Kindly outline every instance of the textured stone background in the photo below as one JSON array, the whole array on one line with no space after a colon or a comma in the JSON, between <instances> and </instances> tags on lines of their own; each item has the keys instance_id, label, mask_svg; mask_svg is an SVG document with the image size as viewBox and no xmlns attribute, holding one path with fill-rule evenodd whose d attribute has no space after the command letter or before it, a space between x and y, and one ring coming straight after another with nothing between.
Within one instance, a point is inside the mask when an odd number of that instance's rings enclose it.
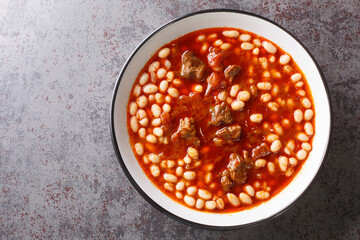
<instances>
[{"instance_id":1,"label":"textured stone background","mask_svg":"<svg viewBox=\"0 0 360 240\"><path fill-rule=\"evenodd\" d=\"M284 0L270 1L253 0L243 1L176 1L172 0L150 1L100 1L0 0L0 239L38 238L47 239L106 239L110 238L131 239L262 239L281 237L288 239L360 239L360 144L360 107L360 38L359 1L320 1L316 0L300 1ZM221 232L200 230L181 224L158 212L139 195L126 178L118 163L111 143L109 127L109 107L112 91L120 69L131 52L143 38L163 23L190 12L210 8L229 8L245 10L259 14L279 23L292 32L308 47L322 67L330 89L334 113L334 124L332 142L328 157L315 182L297 204L279 217L255 227L235 231Z\"/></svg>"}]
</instances>

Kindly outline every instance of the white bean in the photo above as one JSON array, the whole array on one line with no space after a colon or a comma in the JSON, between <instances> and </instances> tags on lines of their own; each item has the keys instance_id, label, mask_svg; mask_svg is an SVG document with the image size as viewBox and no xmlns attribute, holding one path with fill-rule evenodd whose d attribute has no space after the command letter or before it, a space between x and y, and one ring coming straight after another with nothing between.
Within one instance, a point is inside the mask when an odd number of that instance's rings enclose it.
<instances>
[{"instance_id":1,"label":"white bean","mask_svg":"<svg viewBox=\"0 0 360 240\"><path fill-rule=\"evenodd\" d=\"M146 136L146 132L145 128L140 128L138 132L140 138L145 138Z\"/></svg>"},{"instance_id":2,"label":"white bean","mask_svg":"<svg viewBox=\"0 0 360 240\"><path fill-rule=\"evenodd\" d=\"M291 167L295 167L298 163L297 159L293 157L289 158L289 164Z\"/></svg>"},{"instance_id":3,"label":"white bean","mask_svg":"<svg viewBox=\"0 0 360 240\"><path fill-rule=\"evenodd\" d=\"M268 162L268 166L267 164L268 168L268 170L272 175L275 171L275 164L272 162Z\"/></svg>"},{"instance_id":4,"label":"white bean","mask_svg":"<svg viewBox=\"0 0 360 240\"><path fill-rule=\"evenodd\" d=\"M197 86L196 84L194 88L195 92L202 93L203 91L203 86L199 84L197 84Z\"/></svg>"},{"instance_id":5,"label":"white bean","mask_svg":"<svg viewBox=\"0 0 360 240\"><path fill-rule=\"evenodd\" d=\"M237 84L236 84L232 86L230 90L230 96L232 97L236 97L236 96L238 93L240 89L240 86Z\"/></svg>"},{"instance_id":6,"label":"white bean","mask_svg":"<svg viewBox=\"0 0 360 240\"><path fill-rule=\"evenodd\" d=\"M164 81L161 81L159 86L160 92L167 92L165 91L169 88L168 87L169 84L167 80L162 80Z\"/></svg>"},{"instance_id":7,"label":"white bean","mask_svg":"<svg viewBox=\"0 0 360 240\"><path fill-rule=\"evenodd\" d=\"M275 131L278 135L283 135L284 132L282 127L279 123L275 123L273 126Z\"/></svg>"},{"instance_id":8,"label":"white bean","mask_svg":"<svg viewBox=\"0 0 360 240\"><path fill-rule=\"evenodd\" d=\"M257 159L255 162L255 167L258 168L264 167L266 164L267 163L266 160L262 159Z\"/></svg>"},{"instance_id":9,"label":"white bean","mask_svg":"<svg viewBox=\"0 0 360 240\"><path fill-rule=\"evenodd\" d=\"M162 137L163 135L163 129L159 127L157 127L153 129L153 134L158 137Z\"/></svg>"},{"instance_id":10,"label":"white bean","mask_svg":"<svg viewBox=\"0 0 360 240\"><path fill-rule=\"evenodd\" d=\"M239 32L235 30L226 30L221 33L226 37L237 38L239 37Z\"/></svg>"},{"instance_id":11,"label":"white bean","mask_svg":"<svg viewBox=\"0 0 360 240\"><path fill-rule=\"evenodd\" d=\"M187 149L187 153L192 159L197 160L199 157L198 150L192 147L190 147Z\"/></svg>"},{"instance_id":12,"label":"white bean","mask_svg":"<svg viewBox=\"0 0 360 240\"><path fill-rule=\"evenodd\" d=\"M164 48L159 51L158 55L160 58L164 58L168 57L168 56L170 53L170 49L168 48Z\"/></svg>"},{"instance_id":13,"label":"white bean","mask_svg":"<svg viewBox=\"0 0 360 240\"><path fill-rule=\"evenodd\" d=\"M223 45L223 41L220 39L217 40L212 44L217 47L221 45L222 43Z\"/></svg>"},{"instance_id":14,"label":"white bean","mask_svg":"<svg viewBox=\"0 0 360 240\"><path fill-rule=\"evenodd\" d=\"M149 154L148 157L149 161L150 161L155 164L161 163L160 162L160 158L157 154L153 153Z\"/></svg>"},{"instance_id":15,"label":"white bean","mask_svg":"<svg viewBox=\"0 0 360 240\"><path fill-rule=\"evenodd\" d=\"M141 143L137 143L134 145L136 153L141 156L142 155L144 154L144 148L142 144Z\"/></svg>"},{"instance_id":16,"label":"white bean","mask_svg":"<svg viewBox=\"0 0 360 240\"><path fill-rule=\"evenodd\" d=\"M174 98L178 98L179 97L179 93L177 89L175 88L170 87L167 91L170 96Z\"/></svg>"},{"instance_id":17,"label":"white bean","mask_svg":"<svg viewBox=\"0 0 360 240\"><path fill-rule=\"evenodd\" d=\"M299 73L295 73L291 75L291 81L293 82L297 82L301 80L302 79L302 75Z\"/></svg>"},{"instance_id":18,"label":"white bean","mask_svg":"<svg viewBox=\"0 0 360 240\"><path fill-rule=\"evenodd\" d=\"M192 207L195 206L195 199L192 197L188 195L185 195L184 198L184 202L188 205Z\"/></svg>"},{"instance_id":19,"label":"white bean","mask_svg":"<svg viewBox=\"0 0 360 240\"><path fill-rule=\"evenodd\" d=\"M312 148L310 144L306 142L302 143L301 147L302 145L302 149L304 149L306 151L310 151Z\"/></svg>"},{"instance_id":20,"label":"white bean","mask_svg":"<svg viewBox=\"0 0 360 240\"><path fill-rule=\"evenodd\" d=\"M148 102L148 100L146 96L142 95L143 96L138 97L136 101L138 106L141 108L143 108L147 106Z\"/></svg>"},{"instance_id":21,"label":"white bean","mask_svg":"<svg viewBox=\"0 0 360 240\"><path fill-rule=\"evenodd\" d=\"M185 183L182 181L181 181L177 183L175 187L176 189L176 190L180 191L184 190L185 186Z\"/></svg>"},{"instance_id":22,"label":"white bean","mask_svg":"<svg viewBox=\"0 0 360 240\"><path fill-rule=\"evenodd\" d=\"M284 172L286 171L288 166L288 162L289 162L287 157L283 156L281 156L278 161L280 169Z\"/></svg>"},{"instance_id":23,"label":"white bean","mask_svg":"<svg viewBox=\"0 0 360 240\"><path fill-rule=\"evenodd\" d=\"M183 174L183 168L180 166L176 168L175 172L177 176L182 176Z\"/></svg>"},{"instance_id":24,"label":"white bean","mask_svg":"<svg viewBox=\"0 0 360 240\"><path fill-rule=\"evenodd\" d=\"M143 73L140 78L139 80L139 84L142 86L146 84L149 80L149 74L147 73Z\"/></svg>"},{"instance_id":25,"label":"white bean","mask_svg":"<svg viewBox=\"0 0 360 240\"><path fill-rule=\"evenodd\" d=\"M297 135L297 139L302 142L306 142L309 141L309 137L305 134L304 133L300 133L298 134Z\"/></svg>"},{"instance_id":26,"label":"white bean","mask_svg":"<svg viewBox=\"0 0 360 240\"><path fill-rule=\"evenodd\" d=\"M293 140L289 140L286 145L286 148L290 150L291 151L293 151L295 148L295 142Z\"/></svg>"},{"instance_id":27,"label":"white bean","mask_svg":"<svg viewBox=\"0 0 360 240\"><path fill-rule=\"evenodd\" d=\"M260 123L263 119L263 115L261 114L252 114L250 117L250 121L256 123Z\"/></svg>"},{"instance_id":28,"label":"white bean","mask_svg":"<svg viewBox=\"0 0 360 240\"><path fill-rule=\"evenodd\" d=\"M196 39L197 41L202 42L206 40L206 36L203 34L199 35Z\"/></svg>"},{"instance_id":29,"label":"white bean","mask_svg":"<svg viewBox=\"0 0 360 240\"><path fill-rule=\"evenodd\" d=\"M178 199L182 199L183 198L183 194L182 193L177 191L175 194L175 195Z\"/></svg>"},{"instance_id":30,"label":"white bean","mask_svg":"<svg viewBox=\"0 0 360 240\"><path fill-rule=\"evenodd\" d=\"M228 97L228 95L226 91L222 91L220 92L219 92L218 96L217 96L220 101L224 102Z\"/></svg>"},{"instance_id":31,"label":"white bean","mask_svg":"<svg viewBox=\"0 0 360 240\"><path fill-rule=\"evenodd\" d=\"M282 65L284 65L288 64L290 60L290 56L287 54L283 54L285 55L281 55L279 59L279 63Z\"/></svg>"},{"instance_id":32,"label":"white bean","mask_svg":"<svg viewBox=\"0 0 360 240\"><path fill-rule=\"evenodd\" d=\"M260 99L262 102L266 102L270 101L272 96L268 93L265 93L261 95Z\"/></svg>"},{"instance_id":33,"label":"white bean","mask_svg":"<svg viewBox=\"0 0 360 240\"><path fill-rule=\"evenodd\" d=\"M279 138L280 137L276 134L268 134L266 137L266 141L271 142L275 141L273 140L278 140Z\"/></svg>"},{"instance_id":34,"label":"white bean","mask_svg":"<svg viewBox=\"0 0 360 240\"><path fill-rule=\"evenodd\" d=\"M161 109L159 105L155 103L155 105L154 103L151 107L151 111L154 117L157 118L159 117L161 113Z\"/></svg>"},{"instance_id":35,"label":"white bean","mask_svg":"<svg viewBox=\"0 0 360 240\"><path fill-rule=\"evenodd\" d=\"M250 98L250 93L247 91L240 91L237 96L237 99L242 101L245 102L249 100Z\"/></svg>"},{"instance_id":36,"label":"white bean","mask_svg":"<svg viewBox=\"0 0 360 240\"><path fill-rule=\"evenodd\" d=\"M144 118L139 121L140 125L144 126L142 127L147 127L149 122L148 118Z\"/></svg>"},{"instance_id":37,"label":"white bean","mask_svg":"<svg viewBox=\"0 0 360 240\"><path fill-rule=\"evenodd\" d=\"M254 47L255 46L251 43L247 42L243 42L240 47L242 48L240 49L247 50L252 50Z\"/></svg>"},{"instance_id":38,"label":"white bean","mask_svg":"<svg viewBox=\"0 0 360 240\"><path fill-rule=\"evenodd\" d=\"M294 170L292 167L289 167L285 173L285 176L289 177L293 174Z\"/></svg>"},{"instance_id":39,"label":"white bean","mask_svg":"<svg viewBox=\"0 0 360 240\"><path fill-rule=\"evenodd\" d=\"M146 110L140 109L136 112L136 117L140 120L147 117L147 115L145 111Z\"/></svg>"},{"instance_id":40,"label":"white bean","mask_svg":"<svg viewBox=\"0 0 360 240\"><path fill-rule=\"evenodd\" d=\"M144 93L149 94L153 94L157 92L158 91L158 87L155 85L151 83L148 84L143 87L143 89Z\"/></svg>"},{"instance_id":41,"label":"white bean","mask_svg":"<svg viewBox=\"0 0 360 240\"><path fill-rule=\"evenodd\" d=\"M312 136L314 133L313 125L309 122L307 122L306 124L305 122L304 129L307 135Z\"/></svg>"},{"instance_id":42,"label":"white bean","mask_svg":"<svg viewBox=\"0 0 360 240\"><path fill-rule=\"evenodd\" d=\"M234 100L231 104L232 109L236 111L240 110L244 108L245 104L243 101L238 100Z\"/></svg>"},{"instance_id":43,"label":"white bean","mask_svg":"<svg viewBox=\"0 0 360 240\"><path fill-rule=\"evenodd\" d=\"M216 201L216 207L219 209L224 209L225 205L224 200L222 198L218 198Z\"/></svg>"},{"instance_id":44,"label":"white bean","mask_svg":"<svg viewBox=\"0 0 360 240\"><path fill-rule=\"evenodd\" d=\"M229 43L224 43L220 45L220 49L225 50L227 50L231 48L231 44Z\"/></svg>"},{"instance_id":45,"label":"white bean","mask_svg":"<svg viewBox=\"0 0 360 240\"><path fill-rule=\"evenodd\" d=\"M294 111L294 120L299 123L303 120L303 112L299 109L298 109Z\"/></svg>"},{"instance_id":46,"label":"white bean","mask_svg":"<svg viewBox=\"0 0 360 240\"><path fill-rule=\"evenodd\" d=\"M271 43L267 41L263 41L262 44L262 45L266 51L272 54L275 54L277 50L277 48Z\"/></svg>"},{"instance_id":47,"label":"white bean","mask_svg":"<svg viewBox=\"0 0 360 240\"><path fill-rule=\"evenodd\" d=\"M247 194L252 197L254 196L255 192L254 188L250 185L246 185L245 188L244 188Z\"/></svg>"},{"instance_id":48,"label":"white bean","mask_svg":"<svg viewBox=\"0 0 360 240\"><path fill-rule=\"evenodd\" d=\"M251 35L247 34L241 34L239 38L240 40L245 42L246 41L250 41L251 39Z\"/></svg>"},{"instance_id":49,"label":"white bean","mask_svg":"<svg viewBox=\"0 0 360 240\"><path fill-rule=\"evenodd\" d=\"M276 140L272 142L271 147L270 146L271 151L275 153L279 151L282 145L280 140Z\"/></svg>"},{"instance_id":50,"label":"white bean","mask_svg":"<svg viewBox=\"0 0 360 240\"><path fill-rule=\"evenodd\" d=\"M303 98L301 99L302 105L306 108L310 108L311 107L311 103L309 99L307 98Z\"/></svg>"},{"instance_id":51,"label":"white bean","mask_svg":"<svg viewBox=\"0 0 360 240\"><path fill-rule=\"evenodd\" d=\"M243 192L239 194L239 197L242 203L250 205L251 203L252 205L252 200L250 196L245 193L243 193Z\"/></svg>"},{"instance_id":52,"label":"white bean","mask_svg":"<svg viewBox=\"0 0 360 240\"><path fill-rule=\"evenodd\" d=\"M303 149L299 150L296 154L296 156L298 160L302 160L306 159L307 155L307 152Z\"/></svg>"},{"instance_id":53,"label":"white bean","mask_svg":"<svg viewBox=\"0 0 360 240\"><path fill-rule=\"evenodd\" d=\"M166 76L168 82L172 82L174 78L174 72L173 71L169 71Z\"/></svg>"},{"instance_id":54,"label":"white bean","mask_svg":"<svg viewBox=\"0 0 360 240\"><path fill-rule=\"evenodd\" d=\"M185 173L184 171L183 177L187 180L194 180L196 176L196 173L193 171L186 171Z\"/></svg>"},{"instance_id":55,"label":"white bean","mask_svg":"<svg viewBox=\"0 0 360 240\"><path fill-rule=\"evenodd\" d=\"M169 191L174 191L173 185L168 183L165 183L164 186L164 188L168 190Z\"/></svg>"},{"instance_id":56,"label":"white bean","mask_svg":"<svg viewBox=\"0 0 360 240\"><path fill-rule=\"evenodd\" d=\"M313 111L314 110L308 109L307 109L304 114L304 118L307 122L308 121L312 119L314 114Z\"/></svg>"},{"instance_id":57,"label":"white bean","mask_svg":"<svg viewBox=\"0 0 360 240\"><path fill-rule=\"evenodd\" d=\"M141 88L139 84L136 84L134 88L134 96L137 97L141 94Z\"/></svg>"},{"instance_id":58,"label":"white bean","mask_svg":"<svg viewBox=\"0 0 360 240\"><path fill-rule=\"evenodd\" d=\"M176 183L177 181L177 177L175 175L167 173L164 173L163 177L165 181L172 182L172 183Z\"/></svg>"},{"instance_id":59,"label":"white bean","mask_svg":"<svg viewBox=\"0 0 360 240\"><path fill-rule=\"evenodd\" d=\"M137 118L134 116L130 118L130 126L133 132L135 133L139 130L139 126Z\"/></svg>"},{"instance_id":60,"label":"white bean","mask_svg":"<svg viewBox=\"0 0 360 240\"><path fill-rule=\"evenodd\" d=\"M160 67L160 62L156 61L152 63L151 63L148 68L148 70L150 73L153 72L157 71Z\"/></svg>"},{"instance_id":61,"label":"white bean","mask_svg":"<svg viewBox=\"0 0 360 240\"><path fill-rule=\"evenodd\" d=\"M210 201L206 201L205 204L205 208L208 210L212 210L216 208L216 202L212 200Z\"/></svg>"},{"instance_id":62,"label":"white bean","mask_svg":"<svg viewBox=\"0 0 360 240\"><path fill-rule=\"evenodd\" d=\"M261 45L261 40L257 39L254 39L253 42L255 45L255 46L260 47Z\"/></svg>"},{"instance_id":63,"label":"white bean","mask_svg":"<svg viewBox=\"0 0 360 240\"><path fill-rule=\"evenodd\" d=\"M255 195L256 198L260 200L264 200L269 198L270 196L269 192L263 191L257 191Z\"/></svg>"},{"instance_id":64,"label":"white bean","mask_svg":"<svg viewBox=\"0 0 360 240\"><path fill-rule=\"evenodd\" d=\"M204 206L205 205L205 201L201 199L197 199L196 204L196 208L198 209L202 209Z\"/></svg>"},{"instance_id":65,"label":"white bean","mask_svg":"<svg viewBox=\"0 0 360 240\"><path fill-rule=\"evenodd\" d=\"M196 194L197 190L197 187L193 186L191 186L187 188L187 194L192 196Z\"/></svg>"},{"instance_id":66,"label":"white bean","mask_svg":"<svg viewBox=\"0 0 360 240\"><path fill-rule=\"evenodd\" d=\"M302 81L300 81L296 83L295 86L297 88L301 88L304 84L304 82Z\"/></svg>"},{"instance_id":67,"label":"white bean","mask_svg":"<svg viewBox=\"0 0 360 240\"><path fill-rule=\"evenodd\" d=\"M260 82L257 84L257 88L260 90L270 90L272 88L272 84L269 82Z\"/></svg>"},{"instance_id":68,"label":"white bean","mask_svg":"<svg viewBox=\"0 0 360 240\"><path fill-rule=\"evenodd\" d=\"M151 143L153 143L153 144L157 142L157 139L153 134L149 134L146 136L146 140Z\"/></svg>"},{"instance_id":69,"label":"white bean","mask_svg":"<svg viewBox=\"0 0 360 240\"><path fill-rule=\"evenodd\" d=\"M279 107L279 105L275 102L269 102L267 105L268 108L272 111L278 111Z\"/></svg>"},{"instance_id":70,"label":"white bean","mask_svg":"<svg viewBox=\"0 0 360 240\"><path fill-rule=\"evenodd\" d=\"M155 99L156 103L160 104L164 103L165 99L165 96L164 95L160 93L156 93L155 95Z\"/></svg>"},{"instance_id":71,"label":"white bean","mask_svg":"<svg viewBox=\"0 0 360 240\"><path fill-rule=\"evenodd\" d=\"M252 53L255 55L258 55L260 51L259 48L254 48Z\"/></svg>"},{"instance_id":72,"label":"white bean","mask_svg":"<svg viewBox=\"0 0 360 240\"><path fill-rule=\"evenodd\" d=\"M152 120L152 126L160 126L161 124L161 119L160 118L156 118Z\"/></svg>"},{"instance_id":73,"label":"white bean","mask_svg":"<svg viewBox=\"0 0 360 240\"><path fill-rule=\"evenodd\" d=\"M161 68L157 70L157 75L158 79L162 79L165 78L165 77L167 73L166 69L162 68Z\"/></svg>"},{"instance_id":74,"label":"white bean","mask_svg":"<svg viewBox=\"0 0 360 240\"><path fill-rule=\"evenodd\" d=\"M171 106L169 104L165 103L162 108L164 112L170 112L171 110Z\"/></svg>"},{"instance_id":75,"label":"white bean","mask_svg":"<svg viewBox=\"0 0 360 240\"><path fill-rule=\"evenodd\" d=\"M154 165L153 164L150 168L151 173L154 177L158 177L160 174L160 170L158 166Z\"/></svg>"},{"instance_id":76,"label":"white bean","mask_svg":"<svg viewBox=\"0 0 360 240\"><path fill-rule=\"evenodd\" d=\"M264 71L263 73L263 77L268 78L271 76L270 72L268 71Z\"/></svg>"},{"instance_id":77,"label":"white bean","mask_svg":"<svg viewBox=\"0 0 360 240\"><path fill-rule=\"evenodd\" d=\"M129 106L129 111L130 115L133 115L131 116L135 115L138 109L138 106L135 102L131 102Z\"/></svg>"},{"instance_id":78,"label":"white bean","mask_svg":"<svg viewBox=\"0 0 360 240\"><path fill-rule=\"evenodd\" d=\"M240 205L240 201L239 199L235 194L231 193L227 193L227 197L229 201L232 206L237 207Z\"/></svg>"},{"instance_id":79,"label":"white bean","mask_svg":"<svg viewBox=\"0 0 360 240\"><path fill-rule=\"evenodd\" d=\"M211 192L205 189L199 189L198 192L198 196L205 200L208 200L212 198L212 196Z\"/></svg>"}]
</instances>

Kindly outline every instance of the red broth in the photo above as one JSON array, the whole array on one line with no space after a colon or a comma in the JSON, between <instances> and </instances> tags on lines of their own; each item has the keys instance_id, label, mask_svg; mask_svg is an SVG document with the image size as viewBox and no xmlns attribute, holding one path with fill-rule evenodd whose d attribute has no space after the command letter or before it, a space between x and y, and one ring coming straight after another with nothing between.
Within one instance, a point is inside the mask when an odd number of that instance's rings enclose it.
<instances>
[{"instance_id":1,"label":"red broth","mask_svg":"<svg viewBox=\"0 0 360 240\"><path fill-rule=\"evenodd\" d=\"M310 89L302 72L291 57L275 44L260 36L239 29L221 28L214 28L196 31L181 37L165 45L152 56L139 74L132 89L127 108L129 140L135 156L148 178L166 195L183 205L200 211L221 212L235 212L250 208L270 199L288 185L301 168L311 150L314 131L314 107ZM213 116L218 117L212 111L216 105L220 106L223 102L232 119L232 123L211 124ZM235 125L241 127L240 137L229 136L219 137L218 130ZM237 65L241 70L230 79L224 72L229 65ZM265 143L268 149L260 157L253 154L253 150ZM191 130L178 127L186 119L192 119ZM190 58L186 59L184 55L185 51L191 51ZM188 72L182 70L186 64L191 67ZM231 160L230 154L237 154L238 158ZM216 78L210 79L212 73L216 73ZM214 87L205 94L209 85Z\"/></svg>"}]
</instances>

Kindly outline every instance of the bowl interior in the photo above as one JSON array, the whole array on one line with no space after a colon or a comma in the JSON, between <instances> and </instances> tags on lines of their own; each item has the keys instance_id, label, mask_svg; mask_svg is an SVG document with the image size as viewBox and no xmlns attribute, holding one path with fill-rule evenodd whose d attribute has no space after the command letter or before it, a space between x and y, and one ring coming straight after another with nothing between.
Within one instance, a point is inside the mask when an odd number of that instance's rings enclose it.
<instances>
[{"instance_id":1,"label":"bowl interior","mask_svg":"<svg viewBox=\"0 0 360 240\"><path fill-rule=\"evenodd\" d=\"M187 221L203 225L217 227L229 227L240 226L264 220L281 212L294 202L306 189L318 171L325 155L330 135L330 107L325 87L320 73L314 61L301 44L285 31L276 25L262 18L246 13L222 11L215 11L195 14L176 20L164 26L155 32L136 49L129 60L125 65L121 73L114 92L112 110L112 120L115 145L121 154L123 163L134 182L143 192L164 210ZM252 209L230 214L216 214L200 212L190 209L172 200L153 185L142 170L133 154L128 140L127 125L127 104L132 86L139 72L153 54L163 45L185 34L196 30L215 27L234 27L249 31L269 39L291 55L305 75L312 91L315 108L315 135L313 141L313 149L300 171L294 179L285 189L268 201Z\"/></svg>"}]
</instances>

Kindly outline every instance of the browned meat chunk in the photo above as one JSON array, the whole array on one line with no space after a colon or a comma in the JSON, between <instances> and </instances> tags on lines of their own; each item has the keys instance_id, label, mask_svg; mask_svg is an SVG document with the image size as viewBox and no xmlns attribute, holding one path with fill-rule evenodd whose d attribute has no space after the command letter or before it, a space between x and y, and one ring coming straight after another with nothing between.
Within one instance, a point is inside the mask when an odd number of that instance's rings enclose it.
<instances>
[{"instance_id":1,"label":"browned meat chunk","mask_svg":"<svg viewBox=\"0 0 360 240\"><path fill-rule=\"evenodd\" d=\"M247 174L249 170L252 166L252 162L248 161L248 160L243 158L239 155L235 153L232 153L229 158L229 163L226 168L221 174L221 178L220 182L222 187L224 191L229 191L234 185L239 184L243 184L247 178Z\"/></svg>"},{"instance_id":2,"label":"browned meat chunk","mask_svg":"<svg viewBox=\"0 0 360 240\"><path fill-rule=\"evenodd\" d=\"M231 83L237 74L241 71L241 67L237 65L229 65L224 71L225 78L229 80L230 84Z\"/></svg>"},{"instance_id":3,"label":"browned meat chunk","mask_svg":"<svg viewBox=\"0 0 360 240\"><path fill-rule=\"evenodd\" d=\"M237 141L240 139L241 131L241 127L238 125L234 125L232 126L228 126L221 129L216 132L216 138L214 138L214 141L217 146L220 146L227 143L233 143L233 141Z\"/></svg>"},{"instance_id":4,"label":"browned meat chunk","mask_svg":"<svg viewBox=\"0 0 360 240\"><path fill-rule=\"evenodd\" d=\"M209 50L209 54L207 56L209 66L216 69L220 69L221 71L222 67L221 65L224 57L223 53L217 48L211 47Z\"/></svg>"},{"instance_id":5,"label":"browned meat chunk","mask_svg":"<svg viewBox=\"0 0 360 240\"><path fill-rule=\"evenodd\" d=\"M212 116L211 120L209 124L214 126L218 126L221 124L231 124L233 121L233 117L232 117L230 108L225 104L227 103L221 103L223 104L219 104L214 107L210 109L211 116Z\"/></svg>"},{"instance_id":6,"label":"browned meat chunk","mask_svg":"<svg viewBox=\"0 0 360 240\"><path fill-rule=\"evenodd\" d=\"M259 158L263 157L269 154L270 154L270 150L266 143L262 143L262 144L256 147L252 150L252 158L255 160Z\"/></svg>"},{"instance_id":7,"label":"browned meat chunk","mask_svg":"<svg viewBox=\"0 0 360 240\"><path fill-rule=\"evenodd\" d=\"M160 118L163 126L164 126L164 131L166 132L172 128L173 127L172 125L171 118L169 113L165 111L160 114Z\"/></svg>"},{"instance_id":8,"label":"browned meat chunk","mask_svg":"<svg viewBox=\"0 0 360 240\"><path fill-rule=\"evenodd\" d=\"M205 96L208 96L211 92L212 90L226 87L227 85L226 81L222 80L220 76L220 74L216 73L212 73L206 80L208 84L205 92Z\"/></svg>"},{"instance_id":9,"label":"browned meat chunk","mask_svg":"<svg viewBox=\"0 0 360 240\"><path fill-rule=\"evenodd\" d=\"M204 75L206 70L206 66L205 65L201 60L196 57L192 51L187 51L182 54L182 60L181 58L182 63L181 70L181 76L185 78L192 79L199 81L203 80Z\"/></svg>"},{"instance_id":10,"label":"browned meat chunk","mask_svg":"<svg viewBox=\"0 0 360 240\"><path fill-rule=\"evenodd\" d=\"M183 119L180 119L180 122L179 127L177 132L172 135L172 140L176 140L179 137L191 143L192 143L193 146L198 147L200 144L200 140L196 137L195 120L192 118L187 117Z\"/></svg>"}]
</instances>

